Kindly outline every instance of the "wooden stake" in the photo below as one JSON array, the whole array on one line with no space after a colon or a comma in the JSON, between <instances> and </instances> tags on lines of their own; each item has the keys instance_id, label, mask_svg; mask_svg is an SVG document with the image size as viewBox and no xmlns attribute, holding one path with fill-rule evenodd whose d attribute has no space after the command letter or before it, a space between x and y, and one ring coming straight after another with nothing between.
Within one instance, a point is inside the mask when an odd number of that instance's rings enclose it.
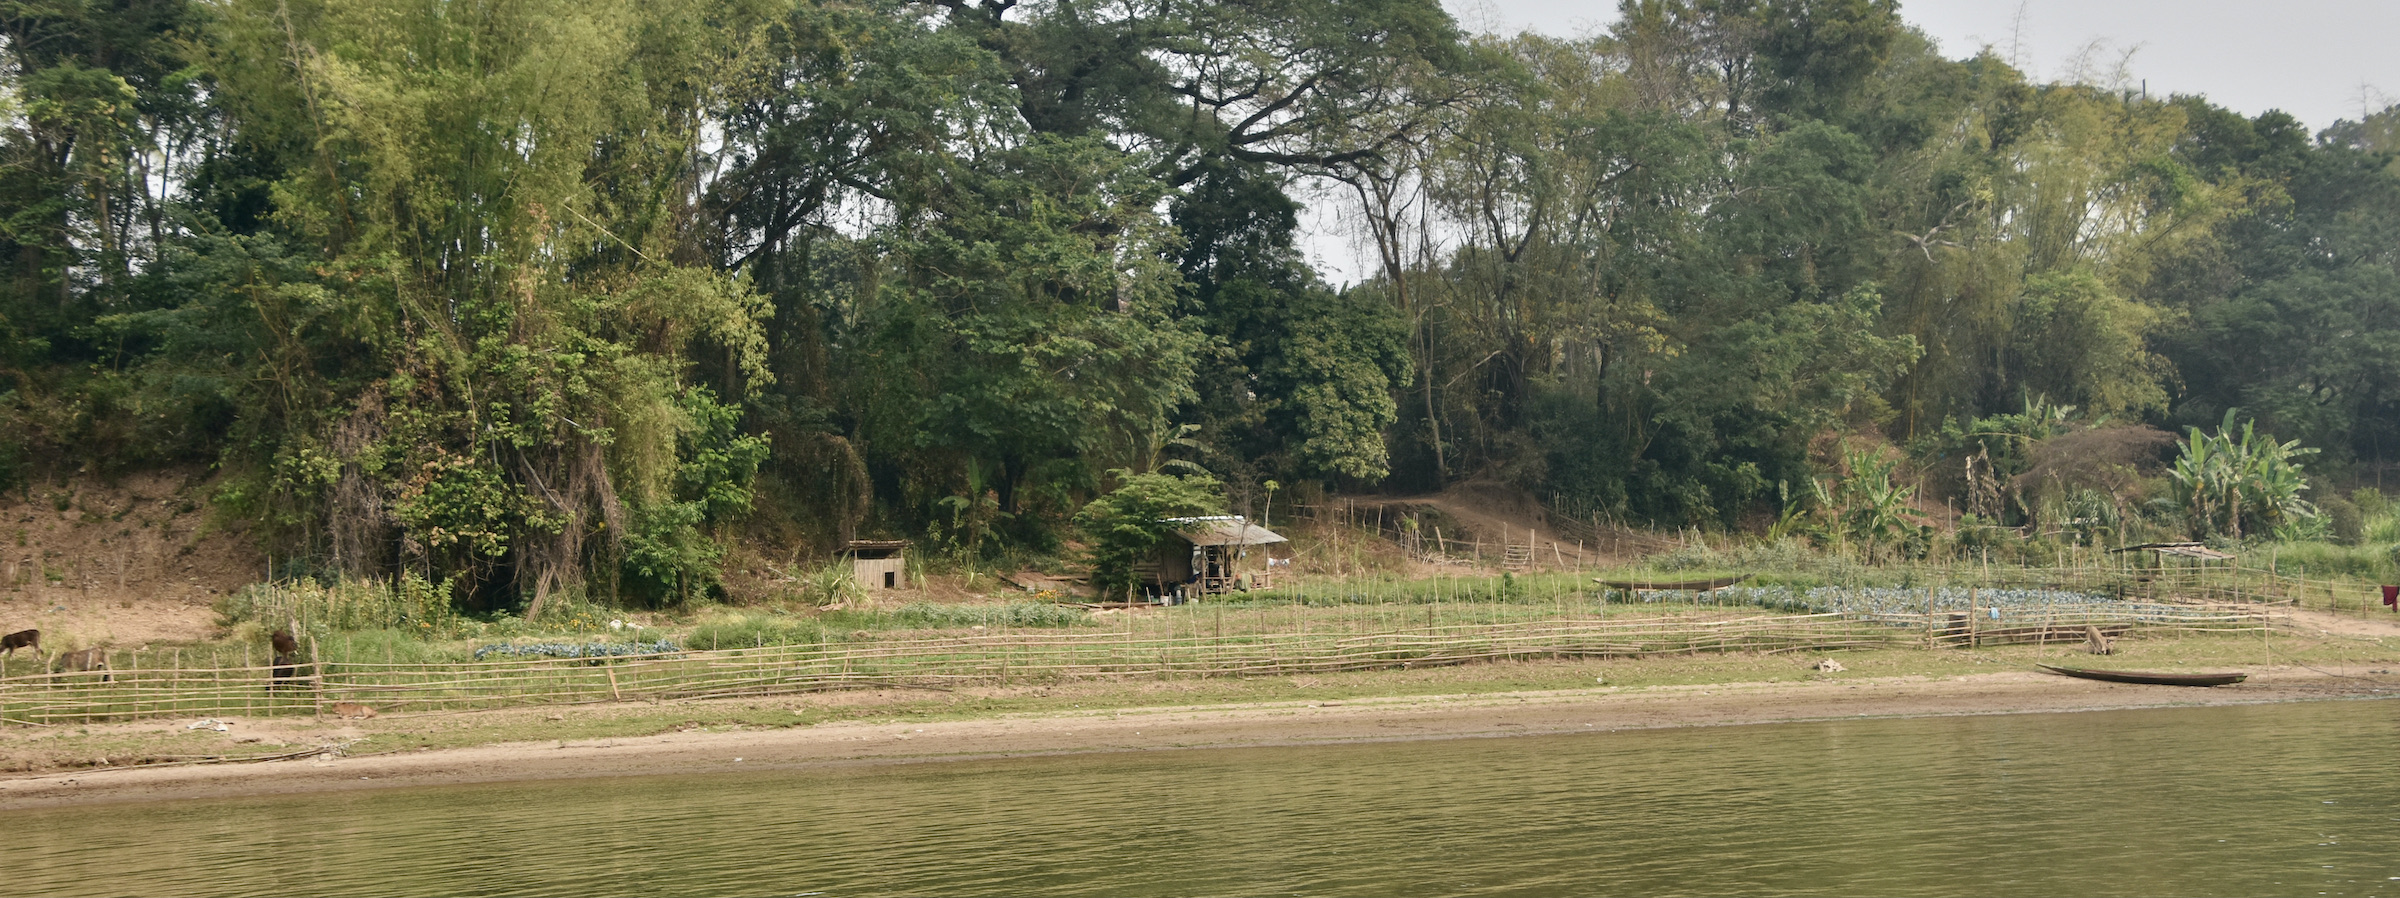
<instances>
[{"instance_id":1,"label":"wooden stake","mask_svg":"<svg viewBox=\"0 0 2400 898\"><path fill-rule=\"evenodd\" d=\"M1971 649L1976 647L1976 633L1979 623L1979 615L1978 592L1972 586L1969 591L1969 606L1967 626L1967 647Z\"/></svg>"},{"instance_id":2,"label":"wooden stake","mask_svg":"<svg viewBox=\"0 0 2400 898\"><path fill-rule=\"evenodd\" d=\"M325 668L316 637L312 634L310 638L309 651L312 676L308 679L312 686L312 715L319 719L324 716Z\"/></svg>"}]
</instances>

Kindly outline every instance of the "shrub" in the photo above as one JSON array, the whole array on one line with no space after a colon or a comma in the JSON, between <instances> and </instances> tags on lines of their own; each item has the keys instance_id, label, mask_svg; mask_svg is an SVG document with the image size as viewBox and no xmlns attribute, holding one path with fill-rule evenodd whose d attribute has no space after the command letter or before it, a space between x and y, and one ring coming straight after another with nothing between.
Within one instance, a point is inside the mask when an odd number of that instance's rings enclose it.
<instances>
[{"instance_id":1,"label":"shrub","mask_svg":"<svg viewBox=\"0 0 2400 898\"><path fill-rule=\"evenodd\" d=\"M710 619L694 627L685 637L684 645L692 650L818 644L828 641L826 627L815 619L761 614L729 614Z\"/></svg>"},{"instance_id":2,"label":"shrub","mask_svg":"<svg viewBox=\"0 0 2400 898\"><path fill-rule=\"evenodd\" d=\"M2390 553L2374 548L2346 546L2320 541L2285 542L2275 548L2275 564L2282 573L2315 576L2351 576L2371 579L2381 577L2397 559L2389 557Z\"/></svg>"},{"instance_id":3,"label":"shrub","mask_svg":"<svg viewBox=\"0 0 2400 898\"><path fill-rule=\"evenodd\" d=\"M2331 496L2319 503L2334 541L2352 545L2357 544L2364 537L2364 517L2359 506L2339 496Z\"/></svg>"},{"instance_id":4,"label":"shrub","mask_svg":"<svg viewBox=\"0 0 2400 898\"><path fill-rule=\"evenodd\" d=\"M229 630L244 622L255 622L270 630L298 621L302 631L315 632L386 630L410 633L424 639L460 636L467 626L449 601L450 580L437 585L412 574L404 576L397 585L378 581L346 581L323 586L308 578L292 583L254 584L218 599L214 606L220 627Z\"/></svg>"},{"instance_id":5,"label":"shrub","mask_svg":"<svg viewBox=\"0 0 2400 898\"><path fill-rule=\"evenodd\" d=\"M1686 545L1669 552L1646 559L1648 566L1660 571L1674 572L1719 567L1723 564L1716 552L1704 545Z\"/></svg>"},{"instance_id":6,"label":"shrub","mask_svg":"<svg viewBox=\"0 0 2400 898\"><path fill-rule=\"evenodd\" d=\"M1089 503L1076 516L1076 523L1091 541L1092 583L1104 596L1130 597L1138 585L1134 567L1153 553L1175 528L1170 519L1219 513L1223 509L1219 485L1205 477L1184 477L1153 473L1136 474L1120 469L1111 472L1123 482L1117 489Z\"/></svg>"},{"instance_id":7,"label":"shrub","mask_svg":"<svg viewBox=\"0 0 2400 898\"><path fill-rule=\"evenodd\" d=\"M2361 536L2364 541L2378 543L2400 542L2400 507L2376 488L2368 487L2354 491L2350 500L2358 507L2362 519Z\"/></svg>"},{"instance_id":8,"label":"shrub","mask_svg":"<svg viewBox=\"0 0 2400 898\"><path fill-rule=\"evenodd\" d=\"M794 579L799 600L820 608L838 605L856 606L870 599L868 592L857 582L853 566L845 562L838 561L803 573Z\"/></svg>"},{"instance_id":9,"label":"shrub","mask_svg":"<svg viewBox=\"0 0 2400 898\"><path fill-rule=\"evenodd\" d=\"M1014 602L1001 605L949 605L920 602L903 606L888 615L892 623L925 628L956 628L974 626L1044 627L1069 627L1092 623L1092 614L1081 608L1031 602Z\"/></svg>"}]
</instances>

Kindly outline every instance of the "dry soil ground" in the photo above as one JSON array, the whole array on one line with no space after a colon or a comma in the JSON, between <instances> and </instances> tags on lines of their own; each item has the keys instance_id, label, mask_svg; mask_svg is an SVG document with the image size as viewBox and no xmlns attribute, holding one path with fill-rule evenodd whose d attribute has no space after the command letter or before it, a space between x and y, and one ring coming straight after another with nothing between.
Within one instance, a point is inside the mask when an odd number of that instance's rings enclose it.
<instances>
[{"instance_id":1,"label":"dry soil ground","mask_svg":"<svg viewBox=\"0 0 2400 898\"><path fill-rule=\"evenodd\" d=\"M180 472L149 472L108 482L93 478L38 484L0 496L0 630L41 629L44 648L52 653L102 645L129 649L155 641L188 641L206 638L213 628L212 602L219 596L263 577L265 562L235 530L215 525L206 500L206 485Z\"/></svg>"}]
</instances>

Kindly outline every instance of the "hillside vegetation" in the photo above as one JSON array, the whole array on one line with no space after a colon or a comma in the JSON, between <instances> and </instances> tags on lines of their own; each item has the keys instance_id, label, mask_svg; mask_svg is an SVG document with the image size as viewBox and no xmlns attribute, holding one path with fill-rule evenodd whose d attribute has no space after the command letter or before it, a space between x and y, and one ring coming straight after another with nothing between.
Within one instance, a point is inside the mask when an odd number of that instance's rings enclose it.
<instances>
[{"instance_id":1,"label":"hillside vegetation","mask_svg":"<svg viewBox=\"0 0 2400 898\"><path fill-rule=\"evenodd\" d=\"M1098 3L902 0L53 0L0 3L0 486L37 512L47 496L171 475L272 580L375 587L468 615L684 605L802 576L848 538L907 537L930 564L970 571L1078 557L1077 514L1127 484L1254 516L1343 494L1427 495L1466 482L1500 482L1579 526L1750 533L1873 564L1928 558L2017 558L2149 539L2286 540L2285 558L2361 576L2389 575L2399 534L2380 480L2400 451L2400 188L2391 109L2314 134L2280 112L2245 118L2198 97L2146 95L2120 72L2036 82L1989 53L1947 58L1888 0L1626 1L1612 29L1583 40L1464 33L1434 0ZM1300 214L1313 203L1372 259L1358 283L1331 284L1304 251Z\"/></svg>"}]
</instances>

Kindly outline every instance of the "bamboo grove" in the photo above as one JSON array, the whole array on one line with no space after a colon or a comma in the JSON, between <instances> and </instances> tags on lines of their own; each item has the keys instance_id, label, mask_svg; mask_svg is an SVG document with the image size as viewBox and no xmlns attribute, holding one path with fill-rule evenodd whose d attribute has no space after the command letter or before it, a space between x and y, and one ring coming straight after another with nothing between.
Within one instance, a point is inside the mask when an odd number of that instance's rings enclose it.
<instances>
[{"instance_id":1,"label":"bamboo grove","mask_svg":"<svg viewBox=\"0 0 2400 898\"><path fill-rule=\"evenodd\" d=\"M562 593L664 604L710 593L731 544L796 558L863 535L902 535L957 557L1057 551L1085 502L1144 472L1207 471L1236 511L1288 490L1424 489L1490 477L1629 521L1739 528L1775 520L1844 461L1829 437L1899 447L1986 521L2036 514L1981 495L2038 472L2122 506L2140 491L1993 434L2069 439L2163 461L2181 430L2315 449L2310 475L2356 478L2400 454L2400 115L2388 110L2314 134L2280 112L2249 119L2193 97L2150 97L2100 68L2038 84L1989 53L1951 59L1909 26L1892 0L1625 0L1613 28L1583 40L1467 34L1431 0L0 0L0 487L167 465L213 470L214 500L297 574L434 583L467 608L525 608ZM1346 284L1318 270L1303 221L1333 221L1369 264Z\"/></svg>"}]
</instances>

